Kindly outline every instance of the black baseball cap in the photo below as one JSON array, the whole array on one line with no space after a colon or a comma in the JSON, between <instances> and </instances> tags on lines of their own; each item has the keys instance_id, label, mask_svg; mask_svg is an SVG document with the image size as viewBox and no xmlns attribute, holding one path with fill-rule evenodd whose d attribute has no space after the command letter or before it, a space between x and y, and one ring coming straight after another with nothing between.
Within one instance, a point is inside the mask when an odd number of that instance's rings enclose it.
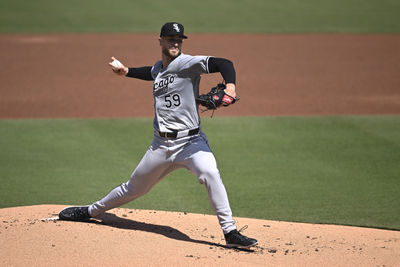
<instances>
[{"instance_id":1,"label":"black baseball cap","mask_svg":"<svg viewBox=\"0 0 400 267\"><path fill-rule=\"evenodd\" d=\"M168 22L163 25L161 29L160 37L167 36L178 36L182 38L187 39L188 37L184 35L184 28L182 24L175 22Z\"/></svg>"}]
</instances>

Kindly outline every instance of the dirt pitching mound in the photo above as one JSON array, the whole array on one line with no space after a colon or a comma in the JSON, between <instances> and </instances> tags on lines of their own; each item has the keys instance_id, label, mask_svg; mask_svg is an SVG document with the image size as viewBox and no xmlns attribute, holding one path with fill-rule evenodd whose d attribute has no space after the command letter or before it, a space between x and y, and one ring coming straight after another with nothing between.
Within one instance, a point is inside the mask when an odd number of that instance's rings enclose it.
<instances>
[{"instance_id":1,"label":"dirt pitching mound","mask_svg":"<svg viewBox=\"0 0 400 267\"><path fill-rule=\"evenodd\" d=\"M7 266L178 266L336 266L395 266L400 260L400 232L365 228L283 222L243 218L235 218L239 227L248 226L244 233L259 240L259 245L250 251L224 248L224 240L215 216L208 215L146 210L115 209L90 222L70 222L45 219L57 216L58 212L66 206L56 205L40 205L35 206L0 209L0 266Z\"/></svg>"}]
</instances>

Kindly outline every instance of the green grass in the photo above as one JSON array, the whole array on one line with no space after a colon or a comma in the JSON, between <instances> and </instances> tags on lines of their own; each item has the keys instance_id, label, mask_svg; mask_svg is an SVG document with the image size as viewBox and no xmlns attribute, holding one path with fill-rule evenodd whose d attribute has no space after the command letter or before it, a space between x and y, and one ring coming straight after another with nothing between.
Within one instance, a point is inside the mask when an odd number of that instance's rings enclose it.
<instances>
[{"instance_id":1,"label":"green grass","mask_svg":"<svg viewBox=\"0 0 400 267\"><path fill-rule=\"evenodd\" d=\"M88 0L84 1L70 0L37 0L33 1L11 0L0 0L0 33L41 33L80 32L143 32L158 33L162 24L167 21L179 21L185 25L188 32L209 32L280 33L317 32L340 33L345 32L354 33L400 33L400 2L396 0L313 0L300 1L296 0L271 0L267 1L253 0L223 0L219 1L209 0L174 0L170 1L156 0L151 1L137 0Z\"/></svg>"},{"instance_id":2,"label":"green grass","mask_svg":"<svg viewBox=\"0 0 400 267\"><path fill-rule=\"evenodd\" d=\"M400 116L358 116L340 117L298 117L203 118L203 128L209 138L211 146L216 156L235 216L279 220L354 225L395 229L400 229L400 176ZM127 180L152 140L151 118L137 119L110 119L0 120L0 207L41 204L89 204L104 196L114 187ZM190 172L182 169L170 175L143 197L124 206L131 208L183 211L212 214L205 189Z\"/></svg>"}]
</instances>

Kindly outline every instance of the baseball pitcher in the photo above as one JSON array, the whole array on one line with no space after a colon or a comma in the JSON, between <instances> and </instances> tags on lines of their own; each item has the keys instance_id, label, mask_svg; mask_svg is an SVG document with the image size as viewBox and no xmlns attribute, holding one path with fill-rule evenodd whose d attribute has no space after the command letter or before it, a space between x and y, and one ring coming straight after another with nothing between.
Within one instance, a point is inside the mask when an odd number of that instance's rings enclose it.
<instances>
[{"instance_id":1,"label":"baseball pitcher","mask_svg":"<svg viewBox=\"0 0 400 267\"><path fill-rule=\"evenodd\" d=\"M154 130L154 138L150 146L128 181L113 189L110 193L100 200L88 206L70 207L63 210L59 213L59 218L63 220L82 221L95 217L110 209L118 207L143 195L170 173L179 168L186 168L198 178L199 183L205 185L212 207L216 214L220 225L225 237L227 247L233 247L248 248L257 245L257 240L242 235L236 228L225 187L220 177L215 158L209 146L207 138L201 129L199 110L199 104L208 109L216 109L221 106L228 106L236 102L236 92L235 88L236 76L234 67L232 62L222 58L206 56L193 56L182 53L182 43L185 38L183 25L175 22L170 22L162 25L159 41L161 49L161 59L152 66L129 68L113 57L109 64L112 70L118 75L145 80L152 81L155 113L153 124ZM201 74L220 72L225 82L212 89L208 94L199 95L199 87Z\"/></svg>"}]
</instances>

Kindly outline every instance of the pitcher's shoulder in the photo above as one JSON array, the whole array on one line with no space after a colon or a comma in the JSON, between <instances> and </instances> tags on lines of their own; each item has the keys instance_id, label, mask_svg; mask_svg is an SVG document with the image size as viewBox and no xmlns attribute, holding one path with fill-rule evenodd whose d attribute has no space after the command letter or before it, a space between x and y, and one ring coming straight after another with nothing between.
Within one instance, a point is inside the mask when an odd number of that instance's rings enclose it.
<instances>
[{"instance_id":1,"label":"pitcher's shoulder","mask_svg":"<svg viewBox=\"0 0 400 267\"><path fill-rule=\"evenodd\" d=\"M154 79L161 70L162 68L162 61L160 60L156 62L153 66L151 70L151 74L153 78Z\"/></svg>"}]
</instances>

